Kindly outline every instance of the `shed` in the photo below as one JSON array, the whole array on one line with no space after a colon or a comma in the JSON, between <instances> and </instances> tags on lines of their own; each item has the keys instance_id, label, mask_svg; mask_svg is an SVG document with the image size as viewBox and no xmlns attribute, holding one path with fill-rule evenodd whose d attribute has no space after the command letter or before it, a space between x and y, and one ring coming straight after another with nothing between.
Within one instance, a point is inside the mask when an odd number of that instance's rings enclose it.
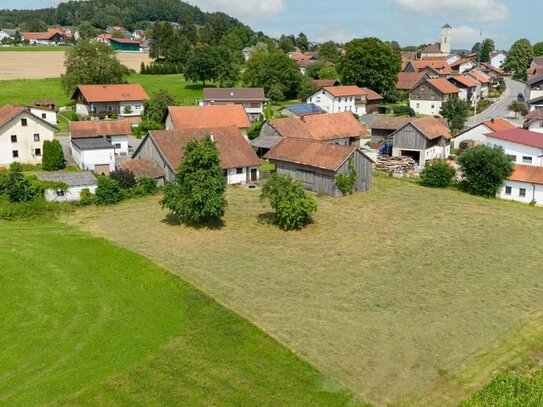
<instances>
[{"instance_id":1,"label":"shed","mask_svg":"<svg viewBox=\"0 0 543 407\"><path fill-rule=\"evenodd\" d=\"M37 178L44 181L61 182L67 185L68 187L66 191L60 190L46 189L44 193L46 201L64 202L73 201L79 201L81 197L81 191L84 189L88 189L91 193L95 193L97 186L97 178L90 172L87 171L83 172L60 172L37 174Z\"/></svg>"},{"instance_id":2,"label":"shed","mask_svg":"<svg viewBox=\"0 0 543 407\"><path fill-rule=\"evenodd\" d=\"M110 44L112 48L119 51L138 52L140 51L140 43L141 42L130 39L124 38L113 38L113 36L110 40Z\"/></svg>"},{"instance_id":3,"label":"shed","mask_svg":"<svg viewBox=\"0 0 543 407\"><path fill-rule=\"evenodd\" d=\"M128 160L123 162L119 164L119 168L130 171L134 174L136 180L146 177L151 178L156 180L158 186L164 185L165 179L165 173L158 165L155 160L145 159L136 159L134 160Z\"/></svg>"},{"instance_id":4,"label":"shed","mask_svg":"<svg viewBox=\"0 0 543 407\"><path fill-rule=\"evenodd\" d=\"M71 144L72 156L74 160L81 169L96 172L103 175L107 175L111 172L115 170L115 161L114 146L109 142L102 138L84 138L82 139L71 139Z\"/></svg>"}]
</instances>

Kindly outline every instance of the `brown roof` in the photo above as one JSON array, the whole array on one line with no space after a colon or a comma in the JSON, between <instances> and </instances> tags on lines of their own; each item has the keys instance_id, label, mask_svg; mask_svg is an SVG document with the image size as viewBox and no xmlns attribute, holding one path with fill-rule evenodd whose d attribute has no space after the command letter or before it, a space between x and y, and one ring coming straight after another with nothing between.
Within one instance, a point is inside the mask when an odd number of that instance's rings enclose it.
<instances>
[{"instance_id":1,"label":"brown roof","mask_svg":"<svg viewBox=\"0 0 543 407\"><path fill-rule=\"evenodd\" d=\"M330 144L309 140L293 138L284 138L265 155L267 159L293 163L332 171L336 171L350 156L356 149L354 146L343 146Z\"/></svg>"},{"instance_id":2,"label":"brown roof","mask_svg":"<svg viewBox=\"0 0 543 407\"><path fill-rule=\"evenodd\" d=\"M268 121L269 125L273 127L281 136L290 138L291 137L309 139L313 138L311 134L308 126L302 121L298 119L293 117L286 118L272 119Z\"/></svg>"},{"instance_id":3,"label":"brown roof","mask_svg":"<svg viewBox=\"0 0 543 407\"><path fill-rule=\"evenodd\" d=\"M441 74L452 74L452 70L449 64L444 60L438 59L440 60L414 60L409 62L418 73L426 68L430 68L437 72Z\"/></svg>"},{"instance_id":4,"label":"brown roof","mask_svg":"<svg viewBox=\"0 0 543 407\"><path fill-rule=\"evenodd\" d=\"M0 126L4 125L21 113L24 112L24 108L23 108L19 106L10 105L6 105L1 108L0 109Z\"/></svg>"},{"instance_id":5,"label":"brown roof","mask_svg":"<svg viewBox=\"0 0 543 407\"><path fill-rule=\"evenodd\" d=\"M207 128L226 127L234 125L242 129L252 126L242 105L231 105L217 105L195 106L171 106L167 108L173 124L176 129L183 128Z\"/></svg>"},{"instance_id":6,"label":"brown roof","mask_svg":"<svg viewBox=\"0 0 543 407\"><path fill-rule=\"evenodd\" d=\"M444 125L442 121L432 117L426 117L422 118L416 119L411 122L416 128L422 132L424 136L430 140L442 137L446 139L451 139L451 134L448 128Z\"/></svg>"},{"instance_id":7,"label":"brown roof","mask_svg":"<svg viewBox=\"0 0 543 407\"><path fill-rule=\"evenodd\" d=\"M525 122L524 123L525 127L529 126L531 124L536 121L541 120L543 120L543 110L536 110L538 109L531 111L526 115L524 117Z\"/></svg>"},{"instance_id":8,"label":"brown roof","mask_svg":"<svg viewBox=\"0 0 543 407\"><path fill-rule=\"evenodd\" d=\"M441 46L439 42L430 45L426 47L422 50L422 53L441 53Z\"/></svg>"},{"instance_id":9,"label":"brown roof","mask_svg":"<svg viewBox=\"0 0 543 407\"><path fill-rule=\"evenodd\" d=\"M497 118L499 119L494 119L487 121L486 120L483 124L485 125L493 131L495 132L505 130L512 129L516 128L512 123L502 118Z\"/></svg>"},{"instance_id":10,"label":"brown roof","mask_svg":"<svg viewBox=\"0 0 543 407\"><path fill-rule=\"evenodd\" d=\"M354 85L349 86L338 86L324 87L325 90L335 97L354 96L360 96L365 95L368 93L359 87Z\"/></svg>"},{"instance_id":11,"label":"brown roof","mask_svg":"<svg viewBox=\"0 0 543 407\"><path fill-rule=\"evenodd\" d=\"M383 98L381 95L367 87L362 87L361 89L365 92L366 98L369 102L370 101L382 100Z\"/></svg>"},{"instance_id":12,"label":"brown roof","mask_svg":"<svg viewBox=\"0 0 543 407\"><path fill-rule=\"evenodd\" d=\"M126 38L117 38L111 37L110 40L111 41L124 44L129 44L140 45L140 42L138 41Z\"/></svg>"},{"instance_id":13,"label":"brown roof","mask_svg":"<svg viewBox=\"0 0 543 407\"><path fill-rule=\"evenodd\" d=\"M457 75L459 76L454 76L450 78L457 81L466 87L472 88L477 86L477 83L473 78L466 75Z\"/></svg>"},{"instance_id":14,"label":"brown roof","mask_svg":"<svg viewBox=\"0 0 543 407\"><path fill-rule=\"evenodd\" d=\"M136 159L138 160L127 160L120 163L119 166L122 169L131 171L138 180L144 177L148 177L156 179L160 178L165 176L164 172L158 165L154 160Z\"/></svg>"},{"instance_id":15,"label":"brown roof","mask_svg":"<svg viewBox=\"0 0 543 407\"><path fill-rule=\"evenodd\" d=\"M401 90L411 90L414 85L417 84L420 80L426 76L426 72L400 72L398 75L398 80L396 85L396 89Z\"/></svg>"},{"instance_id":16,"label":"brown roof","mask_svg":"<svg viewBox=\"0 0 543 407\"><path fill-rule=\"evenodd\" d=\"M471 70L468 74L477 80L481 83L489 83L491 82L491 78L487 75L480 71L473 70L472 72Z\"/></svg>"},{"instance_id":17,"label":"brown roof","mask_svg":"<svg viewBox=\"0 0 543 407\"><path fill-rule=\"evenodd\" d=\"M500 74L502 74L505 72L500 68L496 67L490 64L491 63L482 62L481 65L486 68Z\"/></svg>"},{"instance_id":18,"label":"brown roof","mask_svg":"<svg viewBox=\"0 0 543 407\"><path fill-rule=\"evenodd\" d=\"M143 87L139 84L110 84L108 85L78 85L72 96L72 99L76 99L78 91L82 94L85 100L90 103L109 102L136 101L148 100L149 98Z\"/></svg>"},{"instance_id":19,"label":"brown roof","mask_svg":"<svg viewBox=\"0 0 543 407\"><path fill-rule=\"evenodd\" d=\"M254 166L260 166L260 160L249 143L244 137L236 126L228 126L230 127L207 128L186 128L171 130L166 130L150 131L149 135L154 141L171 168L175 169L180 165L184 149L187 143L191 140L201 140L208 134L212 135L220 154L221 166L224 169Z\"/></svg>"},{"instance_id":20,"label":"brown roof","mask_svg":"<svg viewBox=\"0 0 543 407\"><path fill-rule=\"evenodd\" d=\"M316 86L320 88L337 86L339 83L339 81L334 79L321 79L317 80L315 79L311 81L316 85Z\"/></svg>"},{"instance_id":21,"label":"brown roof","mask_svg":"<svg viewBox=\"0 0 543 407\"><path fill-rule=\"evenodd\" d=\"M460 59L454 62L450 65L452 69L466 63L470 62L474 62L471 59L463 58Z\"/></svg>"},{"instance_id":22,"label":"brown roof","mask_svg":"<svg viewBox=\"0 0 543 407\"><path fill-rule=\"evenodd\" d=\"M410 122L414 120L414 118L408 117L400 117L380 115L374 115L370 125L368 126L372 129L391 130L397 130L405 125Z\"/></svg>"},{"instance_id":23,"label":"brown roof","mask_svg":"<svg viewBox=\"0 0 543 407\"><path fill-rule=\"evenodd\" d=\"M127 135L131 134L131 130L129 122L126 118L122 120L98 121L70 121L69 126L71 138L90 138L108 136Z\"/></svg>"},{"instance_id":24,"label":"brown roof","mask_svg":"<svg viewBox=\"0 0 543 407\"><path fill-rule=\"evenodd\" d=\"M513 174L509 178L509 180L537 184L543 185L543 167L527 165L520 165L516 164L514 168Z\"/></svg>"},{"instance_id":25,"label":"brown roof","mask_svg":"<svg viewBox=\"0 0 543 407\"><path fill-rule=\"evenodd\" d=\"M203 88L203 99L206 100L234 101L239 100L243 101L248 100L265 101L267 100L265 96L263 88Z\"/></svg>"},{"instance_id":26,"label":"brown roof","mask_svg":"<svg viewBox=\"0 0 543 407\"><path fill-rule=\"evenodd\" d=\"M459 93L459 89L454 85L444 78L438 78L436 79L426 79L428 80L424 81L436 89L443 94L457 94Z\"/></svg>"}]
</instances>

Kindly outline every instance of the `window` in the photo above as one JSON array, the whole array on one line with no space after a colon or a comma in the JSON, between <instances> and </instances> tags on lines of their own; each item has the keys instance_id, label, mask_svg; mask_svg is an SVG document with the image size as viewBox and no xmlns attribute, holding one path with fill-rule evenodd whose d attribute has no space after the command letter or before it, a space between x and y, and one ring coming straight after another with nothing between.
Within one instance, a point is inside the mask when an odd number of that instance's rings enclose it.
<instances>
[{"instance_id":1,"label":"window","mask_svg":"<svg viewBox=\"0 0 543 407\"><path fill-rule=\"evenodd\" d=\"M320 97L316 97L316 101L318 104L321 100L321 98Z\"/></svg>"},{"instance_id":2,"label":"window","mask_svg":"<svg viewBox=\"0 0 543 407\"><path fill-rule=\"evenodd\" d=\"M42 113L41 116L42 119L46 119L47 115L46 117L46 113Z\"/></svg>"},{"instance_id":3,"label":"window","mask_svg":"<svg viewBox=\"0 0 543 407\"><path fill-rule=\"evenodd\" d=\"M119 143L115 143L114 146L115 149L121 149L121 144Z\"/></svg>"},{"instance_id":4,"label":"window","mask_svg":"<svg viewBox=\"0 0 543 407\"><path fill-rule=\"evenodd\" d=\"M34 142L39 142L40 140L40 135L36 133L36 134L33 135Z\"/></svg>"},{"instance_id":5,"label":"window","mask_svg":"<svg viewBox=\"0 0 543 407\"><path fill-rule=\"evenodd\" d=\"M520 188L519 191L519 197L526 197L526 189L524 188Z\"/></svg>"},{"instance_id":6,"label":"window","mask_svg":"<svg viewBox=\"0 0 543 407\"><path fill-rule=\"evenodd\" d=\"M15 135L11 135L11 142L13 143L17 143L17 136Z\"/></svg>"},{"instance_id":7,"label":"window","mask_svg":"<svg viewBox=\"0 0 543 407\"><path fill-rule=\"evenodd\" d=\"M532 164L532 157L528 156L523 156L522 159L522 163L525 164Z\"/></svg>"},{"instance_id":8,"label":"window","mask_svg":"<svg viewBox=\"0 0 543 407\"><path fill-rule=\"evenodd\" d=\"M21 125L23 126L27 126L27 120L26 118L22 118L21 121Z\"/></svg>"},{"instance_id":9,"label":"window","mask_svg":"<svg viewBox=\"0 0 543 407\"><path fill-rule=\"evenodd\" d=\"M543 128L543 121L540 121L539 123L539 127L542 128Z\"/></svg>"},{"instance_id":10,"label":"window","mask_svg":"<svg viewBox=\"0 0 543 407\"><path fill-rule=\"evenodd\" d=\"M511 195L512 191L512 187L508 186L506 186L505 189L505 195Z\"/></svg>"},{"instance_id":11,"label":"window","mask_svg":"<svg viewBox=\"0 0 543 407\"><path fill-rule=\"evenodd\" d=\"M108 111L110 112L114 109L113 108L110 104L108 107Z\"/></svg>"},{"instance_id":12,"label":"window","mask_svg":"<svg viewBox=\"0 0 543 407\"><path fill-rule=\"evenodd\" d=\"M135 106L134 104L134 109L136 110L140 110L141 109L141 105L140 104L136 104Z\"/></svg>"},{"instance_id":13,"label":"window","mask_svg":"<svg viewBox=\"0 0 543 407\"><path fill-rule=\"evenodd\" d=\"M58 190L57 189L56 194L58 197L63 197L65 194L63 190Z\"/></svg>"},{"instance_id":14,"label":"window","mask_svg":"<svg viewBox=\"0 0 543 407\"><path fill-rule=\"evenodd\" d=\"M338 100L339 104L340 103L342 102L342 98L340 97Z\"/></svg>"},{"instance_id":15,"label":"window","mask_svg":"<svg viewBox=\"0 0 543 407\"><path fill-rule=\"evenodd\" d=\"M35 156L41 156L41 150L40 148L36 148L35 151Z\"/></svg>"},{"instance_id":16,"label":"window","mask_svg":"<svg viewBox=\"0 0 543 407\"><path fill-rule=\"evenodd\" d=\"M19 156L18 150L12 150L12 157L14 158L18 158Z\"/></svg>"},{"instance_id":17,"label":"window","mask_svg":"<svg viewBox=\"0 0 543 407\"><path fill-rule=\"evenodd\" d=\"M243 172L243 168L236 168L236 174L242 174Z\"/></svg>"},{"instance_id":18,"label":"window","mask_svg":"<svg viewBox=\"0 0 543 407\"><path fill-rule=\"evenodd\" d=\"M420 108L420 103L417 103L416 106L417 109Z\"/></svg>"}]
</instances>

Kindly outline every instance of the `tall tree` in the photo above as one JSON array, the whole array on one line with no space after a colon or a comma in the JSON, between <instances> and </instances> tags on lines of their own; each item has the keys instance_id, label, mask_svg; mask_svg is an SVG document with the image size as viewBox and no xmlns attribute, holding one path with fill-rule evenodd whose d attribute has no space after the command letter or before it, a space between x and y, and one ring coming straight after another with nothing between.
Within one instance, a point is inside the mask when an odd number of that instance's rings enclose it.
<instances>
[{"instance_id":1,"label":"tall tree","mask_svg":"<svg viewBox=\"0 0 543 407\"><path fill-rule=\"evenodd\" d=\"M175 101L173 97L167 90L163 89L159 89L151 95L150 99L144 103L144 110L142 114L142 120L149 122L164 125L165 123L168 112L168 106L172 106L176 105Z\"/></svg>"},{"instance_id":2,"label":"tall tree","mask_svg":"<svg viewBox=\"0 0 543 407\"><path fill-rule=\"evenodd\" d=\"M79 26L78 30L81 38L84 39L88 39L93 38L96 34L97 31L95 27L94 27L87 21L85 21Z\"/></svg>"},{"instance_id":3,"label":"tall tree","mask_svg":"<svg viewBox=\"0 0 543 407\"><path fill-rule=\"evenodd\" d=\"M346 85L355 85L364 87L368 87L377 92L383 94L390 90L394 89L401 66L401 54L397 51L389 44L384 43L380 40L376 38L364 38L362 39L355 39L345 45L346 54L341 56L338 62L337 67L342 83Z\"/></svg>"},{"instance_id":4,"label":"tall tree","mask_svg":"<svg viewBox=\"0 0 543 407\"><path fill-rule=\"evenodd\" d=\"M463 129L466 121L468 117L470 109L469 103L458 98L459 97L454 96L449 98L441 107L440 114L447 119L450 128L452 133L455 134Z\"/></svg>"},{"instance_id":5,"label":"tall tree","mask_svg":"<svg viewBox=\"0 0 543 407\"><path fill-rule=\"evenodd\" d=\"M295 49L295 44L291 37L289 36L282 35L279 40L278 45L279 48L285 53L293 52Z\"/></svg>"},{"instance_id":6,"label":"tall tree","mask_svg":"<svg viewBox=\"0 0 543 407\"><path fill-rule=\"evenodd\" d=\"M116 84L125 83L129 73L128 68L121 64L116 57L116 51L111 47L102 43L95 43L88 40L82 40L78 44L66 51L65 62L66 72L61 77L61 84L66 93L71 94L77 85L84 84Z\"/></svg>"},{"instance_id":7,"label":"tall tree","mask_svg":"<svg viewBox=\"0 0 543 407\"><path fill-rule=\"evenodd\" d=\"M220 62L217 67L216 75L216 79L219 83L220 88L225 84L228 86L234 86L236 82L240 80L240 71L241 67L239 58L237 58L235 53L231 50L223 46L218 46L216 50Z\"/></svg>"},{"instance_id":8,"label":"tall tree","mask_svg":"<svg viewBox=\"0 0 543 407\"><path fill-rule=\"evenodd\" d=\"M319 59L325 61L336 63L339 58L340 54L338 47L336 43L332 41L328 41L321 44L321 45L318 51Z\"/></svg>"},{"instance_id":9,"label":"tall tree","mask_svg":"<svg viewBox=\"0 0 543 407\"><path fill-rule=\"evenodd\" d=\"M305 52L308 51L309 47L309 41L307 37L304 33L300 33L296 38L295 44L299 49L301 52Z\"/></svg>"},{"instance_id":10,"label":"tall tree","mask_svg":"<svg viewBox=\"0 0 543 407\"><path fill-rule=\"evenodd\" d=\"M479 54L479 58L480 62L490 62L491 58L491 52L495 50L495 45L494 40L487 38L482 43L481 48Z\"/></svg>"},{"instance_id":11,"label":"tall tree","mask_svg":"<svg viewBox=\"0 0 543 407\"><path fill-rule=\"evenodd\" d=\"M42 169L46 171L54 171L59 170L65 168L65 159L62 146L59 141L55 139L56 140L45 140L43 144Z\"/></svg>"},{"instance_id":12,"label":"tall tree","mask_svg":"<svg viewBox=\"0 0 543 407\"><path fill-rule=\"evenodd\" d=\"M219 222L223 215L227 204L224 194L226 187L220 164L220 154L210 136L206 136L202 141L192 140L187 143L181 164L179 167L174 181L166 186L161 204L163 208L169 209L176 218L185 223L199 225Z\"/></svg>"},{"instance_id":13,"label":"tall tree","mask_svg":"<svg viewBox=\"0 0 543 407\"><path fill-rule=\"evenodd\" d=\"M194 45L198 39L197 28L192 17L188 14L183 14L179 19L179 23L180 25L179 29L182 35L189 40L190 43Z\"/></svg>"},{"instance_id":14,"label":"tall tree","mask_svg":"<svg viewBox=\"0 0 543 407\"><path fill-rule=\"evenodd\" d=\"M212 81L216 79L218 75L219 67L221 63L220 56L216 48L206 44L194 48L188 60L185 72L185 78L194 82L201 81L205 88L206 81Z\"/></svg>"},{"instance_id":15,"label":"tall tree","mask_svg":"<svg viewBox=\"0 0 543 407\"><path fill-rule=\"evenodd\" d=\"M529 40L525 39L518 39L511 47L505 61L503 68L506 72L513 73L513 78L521 80L527 80L527 70L533 58L533 49Z\"/></svg>"},{"instance_id":16,"label":"tall tree","mask_svg":"<svg viewBox=\"0 0 543 407\"><path fill-rule=\"evenodd\" d=\"M533 55L534 57L539 56L543 56L543 42L538 42L533 45Z\"/></svg>"}]
</instances>

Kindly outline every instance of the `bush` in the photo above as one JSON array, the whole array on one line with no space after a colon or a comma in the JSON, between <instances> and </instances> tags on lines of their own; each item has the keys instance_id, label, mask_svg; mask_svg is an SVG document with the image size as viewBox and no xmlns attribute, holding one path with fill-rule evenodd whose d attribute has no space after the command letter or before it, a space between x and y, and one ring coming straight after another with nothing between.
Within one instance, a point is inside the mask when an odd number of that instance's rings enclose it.
<instances>
[{"instance_id":1,"label":"bush","mask_svg":"<svg viewBox=\"0 0 543 407\"><path fill-rule=\"evenodd\" d=\"M95 197L90 191L88 188L83 188L80 194L80 204L84 206L92 205L95 201Z\"/></svg>"},{"instance_id":2,"label":"bush","mask_svg":"<svg viewBox=\"0 0 543 407\"><path fill-rule=\"evenodd\" d=\"M137 136L135 137L140 138L144 136L151 130L160 130L164 128L162 124L150 121L146 121L144 120L136 127L132 128L132 135Z\"/></svg>"},{"instance_id":3,"label":"bush","mask_svg":"<svg viewBox=\"0 0 543 407\"><path fill-rule=\"evenodd\" d=\"M65 160L62 146L58 140L45 140L43 144L43 149L42 166L43 170L48 171L54 171L59 170L65 168Z\"/></svg>"},{"instance_id":4,"label":"bush","mask_svg":"<svg viewBox=\"0 0 543 407\"><path fill-rule=\"evenodd\" d=\"M399 105L401 106L394 106L393 109L393 113L396 115L402 115L406 116L415 117L416 116L416 112L409 106Z\"/></svg>"},{"instance_id":5,"label":"bush","mask_svg":"<svg viewBox=\"0 0 543 407\"><path fill-rule=\"evenodd\" d=\"M252 124L252 125L247 132L247 135L250 140L253 140L259 136L262 128L263 126L263 122L261 121L257 121Z\"/></svg>"},{"instance_id":6,"label":"bush","mask_svg":"<svg viewBox=\"0 0 543 407\"><path fill-rule=\"evenodd\" d=\"M300 229L311 222L312 216L317 211L317 202L303 188L299 182L294 180L287 176L275 173L263 187L261 195L261 200L268 199L272 208L275 210L274 217L274 221L282 230L295 230Z\"/></svg>"},{"instance_id":7,"label":"bush","mask_svg":"<svg viewBox=\"0 0 543 407\"><path fill-rule=\"evenodd\" d=\"M120 168L110 173L109 177L114 180L118 182L121 188L126 189L130 189L136 185L136 180L134 174L129 170L125 170Z\"/></svg>"},{"instance_id":8,"label":"bush","mask_svg":"<svg viewBox=\"0 0 543 407\"><path fill-rule=\"evenodd\" d=\"M455 170L443 160L438 160L426 165L420 175L420 184L424 186L436 188L445 188L449 186L452 182L453 178L455 174Z\"/></svg>"},{"instance_id":9,"label":"bush","mask_svg":"<svg viewBox=\"0 0 543 407\"><path fill-rule=\"evenodd\" d=\"M28 202L32 200L36 197L36 192L28 178L18 171L10 171L7 177L5 188L5 193L10 201L15 203L20 202Z\"/></svg>"},{"instance_id":10,"label":"bush","mask_svg":"<svg viewBox=\"0 0 543 407\"><path fill-rule=\"evenodd\" d=\"M124 199L124 194L119 182L109 177L103 176L99 176L97 186L95 197L95 203L98 205L112 205L118 203Z\"/></svg>"},{"instance_id":11,"label":"bush","mask_svg":"<svg viewBox=\"0 0 543 407\"><path fill-rule=\"evenodd\" d=\"M11 202L7 199L0 196L0 219L5 220L30 219L41 219L52 218L59 214L59 213L68 211L72 209L74 206L68 203L48 202L42 197L37 197L36 199L26 202Z\"/></svg>"},{"instance_id":12,"label":"bush","mask_svg":"<svg viewBox=\"0 0 543 407\"><path fill-rule=\"evenodd\" d=\"M142 177L132 189L132 195L138 197L146 196L154 194L159 190L156 184L156 180L152 178L148 177Z\"/></svg>"},{"instance_id":13,"label":"bush","mask_svg":"<svg viewBox=\"0 0 543 407\"><path fill-rule=\"evenodd\" d=\"M337 174L335 182L337 187L342 193L344 195L352 194L354 186L355 185L357 176L352 157L349 160L348 166L349 172L346 174Z\"/></svg>"}]
</instances>

